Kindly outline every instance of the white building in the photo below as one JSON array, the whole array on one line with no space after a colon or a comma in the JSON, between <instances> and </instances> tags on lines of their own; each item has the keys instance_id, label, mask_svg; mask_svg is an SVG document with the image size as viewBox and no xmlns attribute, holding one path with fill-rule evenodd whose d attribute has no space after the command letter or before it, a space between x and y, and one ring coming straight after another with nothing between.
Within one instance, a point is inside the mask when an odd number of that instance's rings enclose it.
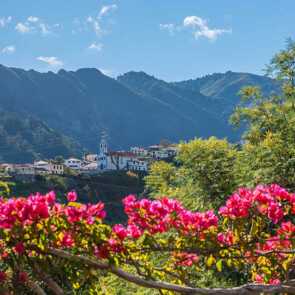
<instances>
[{"instance_id":1,"label":"white building","mask_svg":"<svg viewBox=\"0 0 295 295\"><path fill-rule=\"evenodd\" d=\"M20 175L35 175L35 169L33 165L31 164L12 164L9 166L7 166L6 171L9 173Z\"/></svg>"},{"instance_id":2,"label":"white building","mask_svg":"<svg viewBox=\"0 0 295 295\"><path fill-rule=\"evenodd\" d=\"M98 160L99 155L97 154L85 154L84 159L84 161L89 162L97 162Z\"/></svg>"},{"instance_id":3,"label":"white building","mask_svg":"<svg viewBox=\"0 0 295 295\"><path fill-rule=\"evenodd\" d=\"M82 167L80 170L81 173L86 173L84 174L91 173L92 173L98 170L98 163L96 162L92 162L90 163L89 163L83 166Z\"/></svg>"},{"instance_id":4,"label":"white building","mask_svg":"<svg viewBox=\"0 0 295 295\"><path fill-rule=\"evenodd\" d=\"M129 170L129 163L132 161L137 159L137 157L134 153L130 152L120 151L117 151L113 152L108 152L106 155L107 160L106 161L106 170Z\"/></svg>"},{"instance_id":5,"label":"white building","mask_svg":"<svg viewBox=\"0 0 295 295\"><path fill-rule=\"evenodd\" d=\"M75 158L69 158L64 161L64 165L69 168L75 170L80 170L82 166L82 160Z\"/></svg>"},{"instance_id":6,"label":"white building","mask_svg":"<svg viewBox=\"0 0 295 295\"><path fill-rule=\"evenodd\" d=\"M148 171L148 167L149 163L148 159L144 158L135 158L128 162L128 169L134 171L142 171L146 172Z\"/></svg>"},{"instance_id":7,"label":"white building","mask_svg":"<svg viewBox=\"0 0 295 295\"><path fill-rule=\"evenodd\" d=\"M43 175L51 174L62 175L64 174L64 165L53 162L41 161L35 161L34 163L34 167L36 171L36 174Z\"/></svg>"},{"instance_id":8,"label":"white building","mask_svg":"<svg viewBox=\"0 0 295 295\"><path fill-rule=\"evenodd\" d=\"M159 145L153 145L148 148L148 153L153 159L158 160L163 160L172 157L176 156L177 152L177 147L172 146L164 147L163 147Z\"/></svg>"},{"instance_id":9,"label":"white building","mask_svg":"<svg viewBox=\"0 0 295 295\"><path fill-rule=\"evenodd\" d=\"M131 147L130 151L138 156L144 157L148 156L148 150L142 147Z\"/></svg>"},{"instance_id":10,"label":"white building","mask_svg":"<svg viewBox=\"0 0 295 295\"><path fill-rule=\"evenodd\" d=\"M50 162L52 163L49 163L49 170L50 174L63 175L64 173L64 165L55 163L54 162Z\"/></svg>"}]
</instances>

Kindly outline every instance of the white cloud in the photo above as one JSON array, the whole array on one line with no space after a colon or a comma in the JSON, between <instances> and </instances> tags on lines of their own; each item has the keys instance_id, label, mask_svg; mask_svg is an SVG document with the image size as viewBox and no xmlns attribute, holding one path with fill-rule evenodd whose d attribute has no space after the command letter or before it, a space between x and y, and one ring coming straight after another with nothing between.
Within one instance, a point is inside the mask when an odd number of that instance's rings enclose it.
<instances>
[{"instance_id":1,"label":"white cloud","mask_svg":"<svg viewBox=\"0 0 295 295\"><path fill-rule=\"evenodd\" d=\"M184 19L183 24L184 27L188 27L193 29L193 34L196 39L200 37L204 37L212 41L216 40L218 36L219 36L225 33L230 33L233 31L232 30L213 28L209 28L207 21L197 16L189 16Z\"/></svg>"},{"instance_id":2,"label":"white cloud","mask_svg":"<svg viewBox=\"0 0 295 295\"><path fill-rule=\"evenodd\" d=\"M50 31L50 27L46 24L44 23L40 23L40 25L39 25L42 35L47 35L53 32Z\"/></svg>"},{"instance_id":3,"label":"white cloud","mask_svg":"<svg viewBox=\"0 0 295 295\"><path fill-rule=\"evenodd\" d=\"M100 37L108 32L104 27L106 25L105 18L110 12L115 10L119 7L115 4L110 5L102 6L97 16L88 16L84 21L80 21L78 18L74 19L73 23L75 27L72 31L73 35L79 32L83 32L89 30L89 27L93 30L98 37ZM111 23L110 21L109 24Z\"/></svg>"},{"instance_id":4,"label":"white cloud","mask_svg":"<svg viewBox=\"0 0 295 295\"><path fill-rule=\"evenodd\" d=\"M16 26L15 27L16 31L23 34L30 33L39 33L43 35L44 36L51 34L56 30L61 28L60 24L56 24L50 25L41 20L39 17L33 16L29 16L25 22L18 22Z\"/></svg>"},{"instance_id":5,"label":"white cloud","mask_svg":"<svg viewBox=\"0 0 295 295\"><path fill-rule=\"evenodd\" d=\"M10 16L6 17L0 18L0 28L3 28L4 27L12 21L12 17Z\"/></svg>"},{"instance_id":6,"label":"white cloud","mask_svg":"<svg viewBox=\"0 0 295 295\"><path fill-rule=\"evenodd\" d=\"M160 29L163 30L168 31L170 35L173 35L175 31L176 28L174 24L170 23L168 24L160 24Z\"/></svg>"},{"instance_id":7,"label":"white cloud","mask_svg":"<svg viewBox=\"0 0 295 295\"><path fill-rule=\"evenodd\" d=\"M37 57L37 60L41 61L48 64L50 66L54 67L58 67L63 66L63 62L56 57L51 57L39 56L41 57Z\"/></svg>"},{"instance_id":8,"label":"white cloud","mask_svg":"<svg viewBox=\"0 0 295 295\"><path fill-rule=\"evenodd\" d=\"M34 23L38 22L39 20L39 18L35 16L29 16L27 19L27 21Z\"/></svg>"},{"instance_id":9,"label":"white cloud","mask_svg":"<svg viewBox=\"0 0 295 295\"><path fill-rule=\"evenodd\" d=\"M113 5L107 5L102 7L99 13L99 17L102 17L107 14L111 11L115 10L119 7L115 4L111 4Z\"/></svg>"},{"instance_id":10,"label":"white cloud","mask_svg":"<svg viewBox=\"0 0 295 295\"><path fill-rule=\"evenodd\" d=\"M90 44L88 48L88 49L92 50L101 51L103 48L103 44L99 43L95 43L95 42L91 44Z\"/></svg>"},{"instance_id":11,"label":"white cloud","mask_svg":"<svg viewBox=\"0 0 295 295\"><path fill-rule=\"evenodd\" d=\"M1 53L6 54L13 54L16 50L15 46L12 45L4 47L1 51Z\"/></svg>"},{"instance_id":12,"label":"white cloud","mask_svg":"<svg viewBox=\"0 0 295 295\"><path fill-rule=\"evenodd\" d=\"M22 23L20 22L18 23L17 24L15 28L18 32L23 34L28 33L33 29L26 23Z\"/></svg>"},{"instance_id":13,"label":"white cloud","mask_svg":"<svg viewBox=\"0 0 295 295\"><path fill-rule=\"evenodd\" d=\"M86 20L86 22L90 23L92 25L93 29L97 36L101 36L103 33L103 29L102 29L100 24L98 20L99 19L96 19L90 16L88 16Z\"/></svg>"}]
</instances>

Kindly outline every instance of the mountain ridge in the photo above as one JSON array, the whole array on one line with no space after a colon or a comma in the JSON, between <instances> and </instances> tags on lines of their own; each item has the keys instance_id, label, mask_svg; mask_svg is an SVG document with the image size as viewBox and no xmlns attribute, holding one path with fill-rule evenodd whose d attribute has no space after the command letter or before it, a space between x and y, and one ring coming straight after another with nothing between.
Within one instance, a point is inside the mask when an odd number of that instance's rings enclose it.
<instances>
[{"instance_id":1,"label":"mountain ridge","mask_svg":"<svg viewBox=\"0 0 295 295\"><path fill-rule=\"evenodd\" d=\"M265 89L277 90L272 81L267 78L250 74L228 73L211 75L191 80L176 82L167 82L143 72L131 71L119 76L115 79L105 75L96 68L84 68L73 71L60 70L56 73L52 72L43 73L33 70L26 70L15 68L11 68L0 65L0 110L6 112L33 117L43 122L45 126L64 136L76 146L75 150L81 153L83 149L97 153L99 138L102 131L107 131L112 149L125 149L133 145L147 145L159 142L162 138L172 141L187 140L194 137L202 137L215 136L235 141L239 140L241 132L235 132L228 123L228 115L239 101L234 90L248 82L261 84Z\"/></svg>"}]
</instances>

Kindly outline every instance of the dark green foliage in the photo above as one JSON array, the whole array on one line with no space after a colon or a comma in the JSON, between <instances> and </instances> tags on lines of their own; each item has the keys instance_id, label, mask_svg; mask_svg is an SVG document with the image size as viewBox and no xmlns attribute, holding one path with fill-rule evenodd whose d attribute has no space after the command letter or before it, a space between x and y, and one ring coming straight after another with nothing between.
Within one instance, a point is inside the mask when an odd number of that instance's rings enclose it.
<instances>
[{"instance_id":1,"label":"dark green foliage","mask_svg":"<svg viewBox=\"0 0 295 295\"><path fill-rule=\"evenodd\" d=\"M124 171L120 172L115 171L113 172L109 172L96 176L59 176L55 175L45 176L38 176L35 183L22 183L18 182L10 189L12 190L11 195L26 196L35 192L47 193L49 191L53 190L57 192L58 199L62 202L66 201L64 195L71 190L77 191L79 198L79 202L84 203L94 203L100 201L104 203L108 214L106 220L112 223L123 223L126 218L122 205L122 198L130 194L140 194L143 190L143 175L133 174L132 176Z\"/></svg>"},{"instance_id":2,"label":"dark green foliage","mask_svg":"<svg viewBox=\"0 0 295 295\"><path fill-rule=\"evenodd\" d=\"M31 162L36 159L43 158L52 158L58 154L62 154L67 157L79 154L81 150L81 147L71 139L63 135L48 127L44 122L29 115L4 111L0 111L0 161L22 163L27 162Z\"/></svg>"},{"instance_id":3,"label":"dark green foliage","mask_svg":"<svg viewBox=\"0 0 295 295\"><path fill-rule=\"evenodd\" d=\"M233 191L236 186L234 167L236 162L237 150L225 140L220 140L212 137L207 140L197 139L179 145L179 154L176 163L155 162L152 166L149 174L145 179L147 188L154 197L166 195L181 199L185 205L192 209L211 208L216 208L223 204L225 198Z\"/></svg>"}]
</instances>

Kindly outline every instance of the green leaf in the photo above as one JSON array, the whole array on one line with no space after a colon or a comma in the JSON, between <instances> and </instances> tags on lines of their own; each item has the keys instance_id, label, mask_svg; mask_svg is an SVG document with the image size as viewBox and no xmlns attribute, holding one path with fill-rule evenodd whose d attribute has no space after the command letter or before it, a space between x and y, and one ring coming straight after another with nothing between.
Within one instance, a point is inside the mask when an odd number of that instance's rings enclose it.
<instances>
[{"instance_id":1,"label":"green leaf","mask_svg":"<svg viewBox=\"0 0 295 295\"><path fill-rule=\"evenodd\" d=\"M221 259L217 261L216 266L217 270L220 272L222 271L222 260Z\"/></svg>"},{"instance_id":2,"label":"green leaf","mask_svg":"<svg viewBox=\"0 0 295 295\"><path fill-rule=\"evenodd\" d=\"M208 267L210 267L214 264L212 263L215 263L216 260L215 259L211 254L208 258L206 263Z\"/></svg>"}]
</instances>

